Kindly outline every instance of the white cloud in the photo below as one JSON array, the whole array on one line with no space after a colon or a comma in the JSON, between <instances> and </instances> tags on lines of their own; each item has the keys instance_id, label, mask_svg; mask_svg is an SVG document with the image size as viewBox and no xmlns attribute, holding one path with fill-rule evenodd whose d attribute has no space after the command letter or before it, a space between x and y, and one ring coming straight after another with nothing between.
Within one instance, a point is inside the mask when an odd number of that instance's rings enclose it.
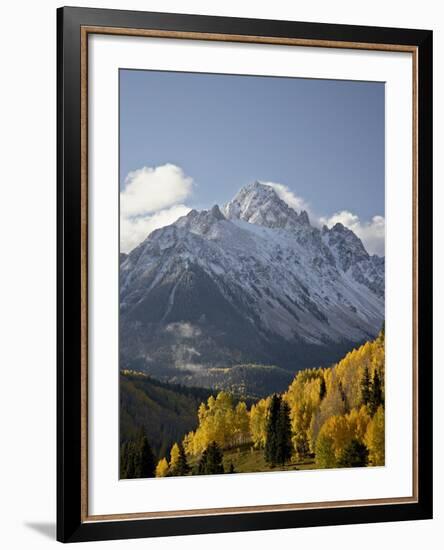
<instances>
[{"instance_id":1,"label":"white cloud","mask_svg":"<svg viewBox=\"0 0 444 550\"><path fill-rule=\"evenodd\" d=\"M194 326L194 325L188 322L177 322L175 323L171 323L167 326L165 330L176 335L185 339L195 338L201 335L201 330L198 326Z\"/></svg>"},{"instance_id":2,"label":"white cloud","mask_svg":"<svg viewBox=\"0 0 444 550\"><path fill-rule=\"evenodd\" d=\"M298 211L304 210L310 213L310 208L308 204L304 199L294 194L288 187L283 184L274 182L261 182L262 184L270 186L275 190L277 195L293 209Z\"/></svg>"},{"instance_id":3,"label":"white cloud","mask_svg":"<svg viewBox=\"0 0 444 550\"><path fill-rule=\"evenodd\" d=\"M178 218L187 214L191 209L182 203L190 194L192 190L193 181L191 177L186 176L181 168L171 163L156 167L145 167L129 173L125 181L125 187L120 194L120 246L122 252L129 252L149 235L154 230L174 223Z\"/></svg>"},{"instance_id":4,"label":"white cloud","mask_svg":"<svg viewBox=\"0 0 444 550\"><path fill-rule=\"evenodd\" d=\"M120 194L121 212L125 217L143 215L161 210L181 202L188 197L192 189L193 179L185 175L181 168L172 164L166 164L158 167L144 167L129 173L126 178L124 190Z\"/></svg>"},{"instance_id":5,"label":"white cloud","mask_svg":"<svg viewBox=\"0 0 444 550\"><path fill-rule=\"evenodd\" d=\"M359 217L349 211L345 210L334 214L330 218L321 217L319 220L322 225L326 224L329 228L340 222L345 226L353 231L362 241L367 251L371 254L385 255L385 218L378 215L374 216L370 221L361 221Z\"/></svg>"}]
</instances>

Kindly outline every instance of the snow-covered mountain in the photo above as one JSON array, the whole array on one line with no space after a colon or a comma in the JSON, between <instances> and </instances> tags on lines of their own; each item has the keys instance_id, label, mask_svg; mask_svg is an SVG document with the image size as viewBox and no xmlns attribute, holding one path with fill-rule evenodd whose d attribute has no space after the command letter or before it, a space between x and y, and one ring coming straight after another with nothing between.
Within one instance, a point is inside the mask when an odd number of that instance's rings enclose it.
<instances>
[{"instance_id":1,"label":"snow-covered mountain","mask_svg":"<svg viewBox=\"0 0 444 550\"><path fill-rule=\"evenodd\" d=\"M120 256L120 345L122 366L143 369L163 378L175 379L213 367L227 367L248 363L273 365L293 371L304 367L329 364L355 345L375 336L381 327L384 317L384 258L369 255L358 237L341 224L321 230L311 225L307 212L297 212L280 199L271 186L256 182L241 189L233 199L220 209L217 205L207 211L192 211L169 226L156 230L129 254Z\"/></svg>"}]
</instances>

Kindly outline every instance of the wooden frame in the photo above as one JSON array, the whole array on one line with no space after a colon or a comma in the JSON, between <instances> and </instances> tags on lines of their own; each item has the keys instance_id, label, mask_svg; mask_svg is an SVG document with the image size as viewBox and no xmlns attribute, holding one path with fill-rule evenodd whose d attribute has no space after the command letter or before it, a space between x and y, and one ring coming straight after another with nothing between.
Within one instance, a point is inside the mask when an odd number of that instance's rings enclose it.
<instances>
[{"instance_id":1,"label":"wooden frame","mask_svg":"<svg viewBox=\"0 0 444 550\"><path fill-rule=\"evenodd\" d=\"M65 542L75 541L264 529L304 526L430 518L432 514L432 330L432 307L431 284L432 240L431 236L432 200L431 182L432 172L432 32L426 31L272 21L75 8L60 8L58 12L58 523L58 539ZM281 505L104 516L88 515L87 438L88 423L87 412L88 313L87 278L88 193L87 114L88 34L111 34L171 38L227 41L408 52L412 53L413 87L413 265L414 358L413 373L413 495L405 498Z\"/></svg>"}]
</instances>

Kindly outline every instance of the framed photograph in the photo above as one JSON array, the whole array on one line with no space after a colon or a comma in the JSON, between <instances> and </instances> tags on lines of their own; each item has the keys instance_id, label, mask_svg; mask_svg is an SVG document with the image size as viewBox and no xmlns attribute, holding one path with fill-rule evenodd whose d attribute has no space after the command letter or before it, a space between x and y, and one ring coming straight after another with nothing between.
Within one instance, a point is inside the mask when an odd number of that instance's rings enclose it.
<instances>
[{"instance_id":1,"label":"framed photograph","mask_svg":"<svg viewBox=\"0 0 444 550\"><path fill-rule=\"evenodd\" d=\"M432 518L432 31L76 8L58 9L58 540L66 542L421 519Z\"/></svg>"}]
</instances>

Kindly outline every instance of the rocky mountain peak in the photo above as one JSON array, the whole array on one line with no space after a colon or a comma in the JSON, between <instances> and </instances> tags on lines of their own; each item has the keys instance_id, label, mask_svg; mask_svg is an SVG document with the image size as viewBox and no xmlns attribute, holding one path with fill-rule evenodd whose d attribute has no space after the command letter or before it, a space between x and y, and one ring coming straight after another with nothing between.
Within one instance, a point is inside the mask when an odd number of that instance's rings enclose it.
<instances>
[{"instance_id":1,"label":"rocky mountain peak","mask_svg":"<svg viewBox=\"0 0 444 550\"><path fill-rule=\"evenodd\" d=\"M214 224L215 224L226 219L220 210L218 205L214 205L211 209L207 210L198 211L194 209L190 211L187 215L180 218L173 224L179 227L184 228L193 233L202 234L206 234Z\"/></svg>"},{"instance_id":2,"label":"rocky mountain peak","mask_svg":"<svg viewBox=\"0 0 444 550\"><path fill-rule=\"evenodd\" d=\"M271 228L276 228L289 229L297 226L309 224L308 214L304 211L299 214L280 198L275 190L272 186L255 181L241 189L232 200L223 207L223 211L227 219L239 219L251 223Z\"/></svg>"},{"instance_id":3,"label":"rocky mountain peak","mask_svg":"<svg viewBox=\"0 0 444 550\"><path fill-rule=\"evenodd\" d=\"M299 219L301 223L305 224L310 225L310 222L308 214L305 210L302 210L299 215Z\"/></svg>"},{"instance_id":4,"label":"rocky mountain peak","mask_svg":"<svg viewBox=\"0 0 444 550\"><path fill-rule=\"evenodd\" d=\"M225 219L225 217L222 213L218 205L216 203L211 209L209 212L213 218L220 221Z\"/></svg>"},{"instance_id":5,"label":"rocky mountain peak","mask_svg":"<svg viewBox=\"0 0 444 550\"><path fill-rule=\"evenodd\" d=\"M338 222L330 229L326 226L323 227L322 232L323 239L330 249L335 257L337 262L342 270L347 271L353 265L364 260L368 260L370 257L365 248L362 242L356 234L351 230L343 225L342 223Z\"/></svg>"},{"instance_id":6,"label":"rocky mountain peak","mask_svg":"<svg viewBox=\"0 0 444 550\"><path fill-rule=\"evenodd\" d=\"M334 362L338 353L378 333L384 316L384 289L385 267L384 258L369 256L359 238L342 224L320 230L311 225L306 211L297 212L283 201L272 186L255 182L243 188L221 209L216 205L205 211L192 210L172 224L153 231L142 243L126 256L121 255L120 274L120 299L121 355L126 362L141 361L147 370L175 377L191 369L202 371L217 366L229 367L240 363L271 364L294 370L302 366L317 366Z\"/></svg>"}]
</instances>

